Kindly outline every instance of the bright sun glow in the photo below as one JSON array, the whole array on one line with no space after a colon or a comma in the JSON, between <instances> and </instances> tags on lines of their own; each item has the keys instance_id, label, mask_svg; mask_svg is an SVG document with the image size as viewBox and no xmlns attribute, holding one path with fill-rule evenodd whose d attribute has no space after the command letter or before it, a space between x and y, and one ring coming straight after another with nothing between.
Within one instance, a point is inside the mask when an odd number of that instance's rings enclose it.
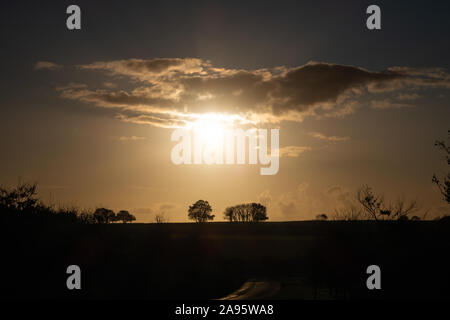
<instances>
[{"instance_id":1,"label":"bright sun glow","mask_svg":"<svg viewBox=\"0 0 450 320\"><path fill-rule=\"evenodd\" d=\"M211 146L219 145L223 139L225 135L226 130L233 126L234 118L231 116L211 113L202 115L195 121L190 124L189 128L194 130L196 137L200 139L202 143Z\"/></svg>"},{"instance_id":2,"label":"bright sun glow","mask_svg":"<svg viewBox=\"0 0 450 320\"><path fill-rule=\"evenodd\" d=\"M194 124L195 133L202 141L204 143L208 145L215 145L220 143L224 136L225 132L225 126L219 122L199 121Z\"/></svg>"}]
</instances>

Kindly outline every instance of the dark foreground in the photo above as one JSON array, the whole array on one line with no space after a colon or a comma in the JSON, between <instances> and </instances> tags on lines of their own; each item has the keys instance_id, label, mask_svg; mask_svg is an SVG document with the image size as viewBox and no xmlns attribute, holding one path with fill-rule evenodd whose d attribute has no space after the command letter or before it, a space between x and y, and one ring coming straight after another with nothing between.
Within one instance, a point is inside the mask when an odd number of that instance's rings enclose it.
<instances>
[{"instance_id":1,"label":"dark foreground","mask_svg":"<svg viewBox=\"0 0 450 320\"><path fill-rule=\"evenodd\" d=\"M115 298L174 299L215 299L228 296L249 280L266 281L277 288L271 299L450 299L450 223L440 221L427 222L415 221L380 223L359 221L345 222L307 222L263 223L150 224L78 225L44 226L27 225L3 226L1 234L1 298ZM82 289L69 291L66 286L66 267L74 264L81 267ZM382 289L369 291L366 286L366 268L373 264L380 266Z\"/></svg>"}]
</instances>

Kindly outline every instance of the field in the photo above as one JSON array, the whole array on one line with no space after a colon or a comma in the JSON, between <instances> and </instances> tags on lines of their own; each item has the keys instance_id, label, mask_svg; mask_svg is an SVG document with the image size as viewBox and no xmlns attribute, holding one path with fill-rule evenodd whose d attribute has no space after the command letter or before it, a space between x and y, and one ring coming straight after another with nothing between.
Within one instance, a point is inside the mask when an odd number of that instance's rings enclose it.
<instances>
[{"instance_id":1,"label":"field","mask_svg":"<svg viewBox=\"0 0 450 320\"><path fill-rule=\"evenodd\" d=\"M215 299L227 296L248 280L275 281L281 288L270 299L369 299L450 298L450 263L448 257L450 250L450 224L443 221L399 221L386 223L370 221L306 221L302 222L226 223L192 223L73 225L26 225L2 226L2 294L4 298L117 299ZM366 286L366 268L373 263L381 267L382 290L368 290ZM68 290L66 286L66 267L74 264L81 267L82 290Z\"/></svg>"}]
</instances>

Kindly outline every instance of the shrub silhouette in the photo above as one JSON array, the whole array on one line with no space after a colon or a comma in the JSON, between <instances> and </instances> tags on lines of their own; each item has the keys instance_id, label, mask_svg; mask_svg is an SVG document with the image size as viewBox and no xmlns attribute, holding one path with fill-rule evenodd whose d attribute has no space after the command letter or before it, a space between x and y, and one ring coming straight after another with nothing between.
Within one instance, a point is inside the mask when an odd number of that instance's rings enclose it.
<instances>
[{"instance_id":1,"label":"shrub silhouette","mask_svg":"<svg viewBox=\"0 0 450 320\"><path fill-rule=\"evenodd\" d=\"M24 183L20 182L16 187L8 189L0 186L0 219L4 224L19 223L25 222L38 224L45 223L84 223L90 214L85 212L81 213L80 210L74 207L62 207L55 209L51 206L45 205L37 196L37 183Z\"/></svg>"},{"instance_id":2,"label":"shrub silhouette","mask_svg":"<svg viewBox=\"0 0 450 320\"><path fill-rule=\"evenodd\" d=\"M205 222L209 220L213 220L215 216L216 215L211 215L212 209L208 201L200 200L197 201L197 202L190 206L189 205L188 214L189 219L194 220L197 222Z\"/></svg>"},{"instance_id":3,"label":"shrub silhouette","mask_svg":"<svg viewBox=\"0 0 450 320\"><path fill-rule=\"evenodd\" d=\"M319 214L316 216L316 220L319 220L324 221L328 220L328 216L325 214Z\"/></svg>"},{"instance_id":4,"label":"shrub silhouette","mask_svg":"<svg viewBox=\"0 0 450 320\"><path fill-rule=\"evenodd\" d=\"M42 205L37 197L37 184L35 183L31 184L27 183L19 183L17 187L9 190L4 188L0 188L0 207L5 210L12 211L20 212L33 210L38 208Z\"/></svg>"}]
</instances>

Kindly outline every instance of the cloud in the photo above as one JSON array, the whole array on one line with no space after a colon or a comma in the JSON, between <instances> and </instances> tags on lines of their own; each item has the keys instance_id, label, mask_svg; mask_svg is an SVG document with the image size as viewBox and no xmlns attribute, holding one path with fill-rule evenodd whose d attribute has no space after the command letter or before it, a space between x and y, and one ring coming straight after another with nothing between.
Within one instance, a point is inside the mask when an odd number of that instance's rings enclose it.
<instances>
[{"instance_id":1,"label":"cloud","mask_svg":"<svg viewBox=\"0 0 450 320\"><path fill-rule=\"evenodd\" d=\"M369 95L370 107L377 109L402 108L406 104L394 102L395 98L375 99L374 95L395 93L398 100L412 100L419 94L414 92L426 87L450 88L450 75L442 69L436 68L423 69L407 67L392 67L382 71L372 71L356 66L335 64L320 62L310 62L294 68L281 67L254 70L230 69L213 66L210 61L194 58L157 58L155 59L133 59L95 62L77 67L83 71L102 72L116 81L125 81L133 89L126 90L104 85L104 89L86 88L66 88L59 91L61 98L81 101L95 106L114 109L120 120L163 127L172 127L181 126L204 113L220 113L237 115L253 123L279 123L283 121L293 121L300 122L306 117L343 117L353 113L361 107L360 98ZM408 89L408 94L401 92Z\"/></svg>"},{"instance_id":2,"label":"cloud","mask_svg":"<svg viewBox=\"0 0 450 320\"><path fill-rule=\"evenodd\" d=\"M336 142L341 141L345 141L350 139L350 137L346 136L327 136L321 133L317 132L309 132L308 134L313 137L322 140L324 140Z\"/></svg>"},{"instance_id":3,"label":"cloud","mask_svg":"<svg viewBox=\"0 0 450 320\"><path fill-rule=\"evenodd\" d=\"M163 203L155 203L153 212L154 210L153 223L155 220L157 215L163 216L165 221L186 221L186 217L184 209L183 211L184 206L176 203L172 203L167 202Z\"/></svg>"},{"instance_id":4,"label":"cloud","mask_svg":"<svg viewBox=\"0 0 450 320\"><path fill-rule=\"evenodd\" d=\"M306 151L310 151L311 149L311 147L303 146L286 146L288 147L283 147L279 149L279 156L282 157L297 157L302 153Z\"/></svg>"},{"instance_id":5,"label":"cloud","mask_svg":"<svg viewBox=\"0 0 450 320\"><path fill-rule=\"evenodd\" d=\"M187 216L185 213L184 206L180 204L167 202L163 202L161 203L155 203L145 206L136 208L129 211L136 216L138 222L142 222L147 223L149 222L154 223L157 215L163 215L166 221L170 221L174 222L179 221L187 221Z\"/></svg>"},{"instance_id":6,"label":"cloud","mask_svg":"<svg viewBox=\"0 0 450 320\"><path fill-rule=\"evenodd\" d=\"M171 203L161 203L163 204L159 204L159 210L163 211L167 210L171 210L177 207L175 204Z\"/></svg>"},{"instance_id":7,"label":"cloud","mask_svg":"<svg viewBox=\"0 0 450 320\"><path fill-rule=\"evenodd\" d=\"M398 100L405 101L403 100L409 101L419 99L421 96L419 94L415 93L410 94L408 93L403 93L405 94L400 94L395 98Z\"/></svg>"},{"instance_id":8,"label":"cloud","mask_svg":"<svg viewBox=\"0 0 450 320\"><path fill-rule=\"evenodd\" d=\"M382 99L384 100L376 100L370 101L370 108L375 109L396 109L412 107L412 105L401 103L393 102L387 99Z\"/></svg>"},{"instance_id":9,"label":"cloud","mask_svg":"<svg viewBox=\"0 0 450 320\"><path fill-rule=\"evenodd\" d=\"M326 195L327 195L344 204L348 205L351 198L351 192L347 190L340 186L336 185L335 186L331 186L325 191Z\"/></svg>"},{"instance_id":10,"label":"cloud","mask_svg":"<svg viewBox=\"0 0 450 320\"><path fill-rule=\"evenodd\" d=\"M135 208L131 210L131 213L139 215L148 215L153 214L154 209L152 208Z\"/></svg>"},{"instance_id":11,"label":"cloud","mask_svg":"<svg viewBox=\"0 0 450 320\"><path fill-rule=\"evenodd\" d=\"M71 90L82 89L82 88L86 88L87 86L86 84L71 82L69 84L62 86L57 87L56 90L59 91L63 91L67 92Z\"/></svg>"},{"instance_id":12,"label":"cloud","mask_svg":"<svg viewBox=\"0 0 450 320\"><path fill-rule=\"evenodd\" d=\"M330 218L337 209L350 206L354 203L352 193L345 188L337 185L331 186L321 190L313 187L308 182L302 182L295 189L275 196L268 189L260 194L259 201L267 207L270 220L276 221L303 220L314 219L317 214L326 213Z\"/></svg>"},{"instance_id":13,"label":"cloud","mask_svg":"<svg viewBox=\"0 0 450 320\"><path fill-rule=\"evenodd\" d=\"M264 190L258 197L258 201L265 206L268 206L272 201L272 197L269 190Z\"/></svg>"},{"instance_id":14,"label":"cloud","mask_svg":"<svg viewBox=\"0 0 450 320\"><path fill-rule=\"evenodd\" d=\"M103 85L104 87L109 88L116 88L117 86L117 84L110 82L104 82Z\"/></svg>"},{"instance_id":15,"label":"cloud","mask_svg":"<svg viewBox=\"0 0 450 320\"><path fill-rule=\"evenodd\" d=\"M155 114L145 115L147 114L135 115L119 114L115 117L125 122L150 125L157 127L164 128L178 128L185 127L188 123L186 120L167 117L163 114Z\"/></svg>"},{"instance_id":16,"label":"cloud","mask_svg":"<svg viewBox=\"0 0 450 320\"><path fill-rule=\"evenodd\" d=\"M122 136L118 138L118 140L123 142L134 141L144 140L148 139L146 137L132 136Z\"/></svg>"},{"instance_id":17,"label":"cloud","mask_svg":"<svg viewBox=\"0 0 450 320\"><path fill-rule=\"evenodd\" d=\"M51 62L45 61L39 61L35 64L34 69L37 70L56 70L61 68L63 67L59 65Z\"/></svg>"},{"instance_id":18,"label":"cloud","mask_svg":"<svg viewBox=\"0 0 450 320\"><path fill-rule=\"evenodd\" d=\"M91 64L81 65L78 67L85 70L100 70L109 72L112 75L122 75L134 78L143 81L150 81L158 79L160 77L176 73L188 74L201 72L204 68L209 66L209 63L200 59L192 58L157 58L148 60L140 59L134 59L110 61L95 62Z\"/></svg>"}]
</instances>

